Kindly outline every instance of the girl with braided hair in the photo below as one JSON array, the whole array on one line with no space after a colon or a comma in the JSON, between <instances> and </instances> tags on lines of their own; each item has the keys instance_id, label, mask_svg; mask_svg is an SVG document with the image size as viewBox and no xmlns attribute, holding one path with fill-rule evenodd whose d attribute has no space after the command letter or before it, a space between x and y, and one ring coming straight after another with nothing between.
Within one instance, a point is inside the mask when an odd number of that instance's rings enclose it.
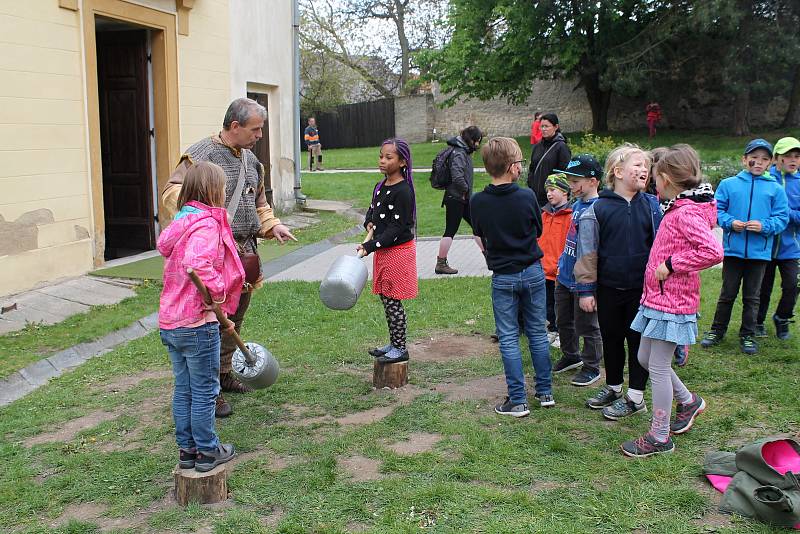
<instances>
[{"instance_id":1,"label":"girl with braided hair","mask_svg":"<svg viewBox=\"0 0 800 534\"><path fill-rule=\"evenodd\" d=\"M395 363L409 360L406 342L407 319L402 300L416 298L418 290L415 237L416 209L412 169L411 151L406 141L399 138L392 138L382 142L379 159L379 171L385 176L374 188L371 202L364 223L366 230L373 230L372 238L358 246L357 250L369 254L373 253L373 293L379 295L384 306L391 342L385 346L371 350L370 354L376 357L380 363Z\"/></svg>"}]
</instances>

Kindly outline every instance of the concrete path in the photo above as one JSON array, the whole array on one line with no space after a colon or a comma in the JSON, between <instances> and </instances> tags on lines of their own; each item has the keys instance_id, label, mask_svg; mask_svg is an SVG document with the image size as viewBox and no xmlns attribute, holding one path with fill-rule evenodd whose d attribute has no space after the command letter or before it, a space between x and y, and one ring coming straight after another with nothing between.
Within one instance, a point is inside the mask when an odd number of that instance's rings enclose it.
<instances>
[{"instance_id":1,"label":"concrete path","mask_svg":"<svg viewBox=\"0 0 800 534\"><path fill-rule=\"evenodd\" d=\"M446 278L452 276L488 276L492 274L487 269L485 260L473 239L469 236L456 236L448 257L449 264L460 271L457 275L438 275L434 273L439 241L439 237L420 238L417 243L417 266L419 279ZM355 244L350 243L327 247L316 254L268 277L267 282L273 282L290 280L313 281L321 281L332 263L339 257L343 255L355 255ZM373 262L371 256L362 260L368 268L371 278Z\"/></svg>"},{"instance_id":2,"label":"concrete path","mask_svg":"<svg viewBox=\"0 0 800 534\"><path fill-rule=\"evenodd\" d=\"M31 323L56 324L72 315L88 311L90 306L114 304L124 299L136 295L132 289L139 282L126 280L99 278L87 276L77 278L14 295L0 298L0 303L3 311L0 315L0 335L19 330Z\"/></svg>"}]
</instances>

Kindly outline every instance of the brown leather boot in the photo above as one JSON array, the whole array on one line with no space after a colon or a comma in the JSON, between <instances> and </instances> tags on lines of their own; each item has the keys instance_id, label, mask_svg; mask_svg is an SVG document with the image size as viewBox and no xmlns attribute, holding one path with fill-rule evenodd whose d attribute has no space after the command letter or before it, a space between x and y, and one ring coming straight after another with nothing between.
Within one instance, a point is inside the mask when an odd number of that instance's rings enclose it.
<instances>
[{"instance_id":1,"label":"brown leather boot","mask_svg":"<svg viewBox=\"0 0 800 534\"><path fill-rule=\"evenodd\" d=\"M457 274L458 270L453 268L448 265L446 256L445 258L437 257L437 261L435 269L435 274Z\"/></svg>"},{"instance_id":2,"label":"brown leather boot","mask_svg":"<svg viewBox=\"0 0 800 534\"><path fill-rule=\"evenodd\" d=\"M232 375L229 371L228 373L221 373L219 378L220 382L221 390L225 392L246 393L254 391L254 389L241 382Z\"/></svg>"},{"instance_id":3,"label":"brown leather boot","mask_svg":"<svg viewBox=\"0 0 800 534\"><path fill-rule=\"evenodd\" d=\"M232 413L232 408L230 404L225 400L221 394L216 397L215 414L216 418L224 418L230 416Z\"/></svg>"}]
</instances>

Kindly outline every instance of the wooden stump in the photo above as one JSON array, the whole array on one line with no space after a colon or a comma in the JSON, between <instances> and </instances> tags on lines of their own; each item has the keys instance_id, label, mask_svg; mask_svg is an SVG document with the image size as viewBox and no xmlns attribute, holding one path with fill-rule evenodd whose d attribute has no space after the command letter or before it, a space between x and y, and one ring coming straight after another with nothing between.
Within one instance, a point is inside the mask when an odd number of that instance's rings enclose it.
<instances>
[{"instance_id":1,"label":"wooden stump","mask_svg":"<svg viewBox=\"0 0 800 534\"><path fill-rule=\"evenodd\" d=\"M185 507L189 502L196 502L202 504L218 503L227 499L227 474L226 465L224 464L204 473L199 472L194 469L182 469L177 465L174 471L175 491L176 502Z\"/></svg>"},{"instance_id":2,"label":"wooden stump","mask_svg":"<svg viewBox=\"0 0 800 534\"><path fill-rule=\"evenodd\" d=\"M393 389L405 386L408 382L408 362L390 363L381 363L376 360L374 363L373 382L373 386L377 389L388 388Z\"/></svg>"}]
</instances>

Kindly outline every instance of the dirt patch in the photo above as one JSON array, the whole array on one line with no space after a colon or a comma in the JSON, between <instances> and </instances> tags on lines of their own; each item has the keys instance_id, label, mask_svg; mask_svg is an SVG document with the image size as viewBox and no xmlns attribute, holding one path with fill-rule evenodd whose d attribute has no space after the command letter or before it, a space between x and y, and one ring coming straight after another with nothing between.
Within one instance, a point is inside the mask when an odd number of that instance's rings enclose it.
<instances>
[{"instance_id":1,"label":"dirt patch","mask_svg":"<svg viewBox=\"0 0 800 534\"><path fill-rule=\"evenodd\" d=\"M401 455L410 455L430 451L434 445L443 439L441 435L437 433L430 434L426 433L414 433L409 436L408 440L396 442L387 445L387 448Z\"/></svg>"},{"instance_id":2,"label":"dirt patch","mask_svg":"<svg viewBox=\"0 0 800 534\"><path fill-rule=\"evenodd\" d=\"M341 457L337 459L337 463L342 471L351 477L354 482L360 482L380 479L384 477L379 471L381 465L380 461L358 455L348 457Z\"/></svg>"},{"instance_id":3,"label":"dirt patch","mask_svg":"<svg viewBox=\"0 0 800 534\"><path fill-rule=\"evenodd\" d=\"M491 342L489 336L473 335L441 334L410 344L408 348L411 360L434 362L443 362L453 360L472 358L491 354L495 355L499 354L497 344Z\"/></svg>"},{"instance_id":4,"label":"dirt patch","mask_svg":"<svg viewBox=\"0 0 800 534\"><path fill-rule=\"evenodd\" d=\"M104 391L111 393L120 393L128 391L142 382L149 379L163 379L172 376L171 370L149 370L133 375L122 376L111 382L102 386Z\"/></svg>"},{"instance_id":5,"label":"dirt patch","mask_svg":"<svg viewBox=\"0 0 800 534\"><path fill-rule=\"evenodd\" d=\"M167 421L171 421L171 396L167 391L163 391L158 397L145 400L138 404L131 407L123 407L116 410L118 415L131 415L137 419L137 426L123 434L120 441L112 441L104 443L98 448L101 452L111 452L128 451L137 449L146 429L156 427Z\"/></svg>"},{"instance_id":6,"label":"dirt patch","mask_svg":"<svg viewBox=\"0 0 800 534\"><path fill-rule=\"evenodd\" d=\"M383 406L349 414L339 417L334 417L330 415L326 415L308 418L288 422L292 426L305 427L320 424L333 424L337 423L342 426L361 426L370 424L381 420L392 414L397 407L408 405L418 396L426 392L426 390L410 385L403 388L392 390L384 390L376 391L375 394L395 397L398 401L390 406Z\"/></svg>"},{"instance_id":7,"label":"dirt patch","mask_svg":"<svg viewBox=\"0 0 800 534\"><path fill-rule=\"evenodd\" d=\"M274 507L270 515L262 517L261 521L264 526L270 528L275 528L280 522L286 514L284 510L279 507Z\"/></svg>"},{"instance_id":8,"label":"dirt patch","mask_svg":"<svg viewBox=\"0 0 800 534\"><path fill-rule=\"evenodd\" d=\"M50 526L55 528L65 523L70 520L74 520L86 522L93 522L104 513L108 508L104 505L92 502L87 503L73 504L68 505L57 519L52 522Z\"/></svg>"},{"instance_id":9,"label":"dirt patch","mask_svg":"<svg viewBox=\"0 0 800 534\"><path fill-rule=\"evenodd\" d=\"M444 394L447 400L453 401L474 400L488 401L501 400L507 390L505 379L503 375L496 375L498 376L481 378L469 381L462 384L452 383L443 383L435 386L434 391Z\"/></svg>"},{"instance_id":10,"label":"dirt patch","mask_svg":"<svg viewBox=\"0 0 800 534\"><path fill-rule=\"evenodd\" d=\"M366 532L370 528L367 524L356 522L350 522L345 526L345 531L349 533L355 533Z\"/></svg>"},{"instance_id":11,"label":"dirt patch","mask_svg":"<svg viewBox=\"0 0 800 534\"><path fill-rule=\"evenodd\" d=\"M274 454L271 450L265 449L259 449L251 452L237 454L237 457L231 461L228 465L232 468L251 460L264 457L268 459L268 470L275 473L299 462L296 457L284 457Z\"/></svg>"},{"instance_id":12,"label":"dirt patch","mask_svg":"<svg viewBox=\"0 0 800 534\"><path fill-rule=\"evenodd\" d=\"M28 447L51 442L67 442L73 440L78 433L86 429L92 428L102 423L118 417L118 413L105 411L96 411L82 417L65 422L58 429L33 436L24 441L24 445Z\"/></svg>"}]
</instances>

